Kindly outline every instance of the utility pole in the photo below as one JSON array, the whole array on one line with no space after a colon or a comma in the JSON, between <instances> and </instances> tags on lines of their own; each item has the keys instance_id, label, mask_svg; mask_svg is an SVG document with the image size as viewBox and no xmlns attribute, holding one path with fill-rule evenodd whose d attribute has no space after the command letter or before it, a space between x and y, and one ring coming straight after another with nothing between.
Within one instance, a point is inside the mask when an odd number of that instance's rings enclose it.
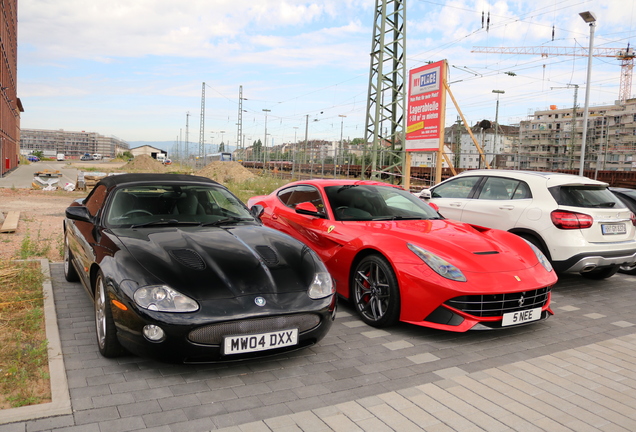
<instances>
[{"instance_id":1,"label":"utility pole","mask_svg":"<svg viewBox=\"0 0 636 432\"><path fill-rule=\"evenodd\" d=\"M185 141L185 151L186 161L189 157L189 136L188 138L189 132L189 118L190 114L188 111L186 114L186 122Z\"/></svg>"},{"instance_id":2,"label":"utility pole","mask_svg":"<svg viewBox=\"0 0 636 432\"><path fill-rule=\"evenodd\" d=\"M237 134L237 138L238 154L240 159L243 159L244 149L241 140L242 135L243 137L242 126L243 100L247 100L242 97L243 92L242 85L239 88L239 96L238 111Z\"/></svg>"},{"instance_id":3,"label":"utility pole","mask_svg":"<svg viewBox=\"0 0 636 432\"><path fill-rule=\"evenodd\" d=\"M305 135L305 139L304 152L307 157L308 138L308 119L309 115L306 115L306 122ZM313 162L312 164L312 174L313 172Z\"/></svg>"},{"instance_id":4,"label":"utility pole","mask_svg":"<svg viewBox=\"0 0 636 432\"><path fill-rule=\"evenodd\" d=\"M391 150L390 165L387 170L398 170L405 171L404 144L406 128L406 91L407 83L406 60L406 0L376 0L375 20L371 52L365 137L365 144L371 143L372 147L371 162L371 178L378 178L380 174L377 169L378 149L386 143L390 144ZM383 134L381 129L388 124L391 132ZM367 171L363 160L362 171L363 175Z\"/></svg>"},{"instance_id":5,"label":"utility pole","mask_svg":"<svg viewBox=\"0 0 636 432\"><path fill-rule=\"evenodd\" d=\"M344 118L346 118L346 115L339 115L340 118L341 116L341 130L340 145L338 153L338 157L335 161L336 165L338 165L338 158L341 159L342 162L344 160L343 155L343 126ZM335 176L335 169L334 171L334 178Z\"/></svg>"},{"instance_id":6,"label":"utility pole","mask_svg":"<svg viewBox=\"0 0 636 432\"><path fill-rule=\"evenodd\" d=\"M202 85L201 108L200 119L200 125L199 148L199 157L203 162L205 166L205 142L204 133L205 127L204 129L205 109L205 82L203 82Z\"/></svg>"},{"instance_id":7,"label":"utility pole","mask_svg":"<svg viewBox=\"0 0 636 432\"><path fill-rule=\"evenodd\" d=\"M263 166L263 170L264 172L266 168L267 158L267 113L272 111L269 109L262 109L263 112L265 112L265 122L264 141L263 143L264 147Z\"/></svg>"}]
</instances>

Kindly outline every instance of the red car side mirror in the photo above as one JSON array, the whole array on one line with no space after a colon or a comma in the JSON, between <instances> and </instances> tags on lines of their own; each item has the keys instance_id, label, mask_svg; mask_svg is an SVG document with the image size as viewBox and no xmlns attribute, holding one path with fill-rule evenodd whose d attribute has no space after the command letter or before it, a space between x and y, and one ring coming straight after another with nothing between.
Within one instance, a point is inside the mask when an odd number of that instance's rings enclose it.
<instances>
[{"instance_id":1,"label":"red car side mirror","mask_svg":"<svg viewBox=\"0 0 636 432\"><path fill-rule=\"evenodd\" d=\"M296 213L308 215L318 217L323 217L323 216L318 210L316 206L310 202L303 202L298 204L297 204L295 208Z\"/></svg>"}]
</instances>

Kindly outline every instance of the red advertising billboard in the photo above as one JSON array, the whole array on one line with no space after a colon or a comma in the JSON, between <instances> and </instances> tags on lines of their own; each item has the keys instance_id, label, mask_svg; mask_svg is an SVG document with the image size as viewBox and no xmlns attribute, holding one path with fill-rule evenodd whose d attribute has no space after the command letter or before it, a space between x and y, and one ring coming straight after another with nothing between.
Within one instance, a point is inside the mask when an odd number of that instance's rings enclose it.
<instances>
[{"instance_id":1,"label":"red advertising billboard","mask_svg":"<svg viewBox=\"0 0 636 432\"><path fill-rule=\"evenodd\" d=\"M406 151L437 151L440 146L440 139L444 125L445 89L443 83L447 69L446 61L443 60L414 69L409 72L409 83L406 146Z\"/></svg>"}]
</instances>

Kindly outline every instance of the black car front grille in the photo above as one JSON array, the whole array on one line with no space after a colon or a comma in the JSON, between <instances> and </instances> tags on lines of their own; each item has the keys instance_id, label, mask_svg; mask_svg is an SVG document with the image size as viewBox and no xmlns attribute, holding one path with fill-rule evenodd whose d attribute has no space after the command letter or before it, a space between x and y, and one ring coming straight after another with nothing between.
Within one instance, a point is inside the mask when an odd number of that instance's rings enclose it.
<instances>
[{"instance_id":1,"label":"black car front grille","mask_svg":"<svg viewBox=\"0 0 636 432\"><path fill-rule=\"evenodd\" d=\"M320 324L321 318L318 314L298 314L273 317L233 321L209 325L197 328L189 333L188 338L191 342L196 343L210 345L217 345L221 344L225 336L272 332L287 329L298 328L299 334L315 328Z\"/></svg>"},{"instance_id":2,"label":"black car front grille","mask_svg":"<svg viewBox=\"0 0 636 432\"><path fill-rule=\"evenodd\" d=\"M526 310L544 306L549 299L550 288L546 287L535 290L514 293L498 294L472 295L461 296L448 300L445 304L468 314L479 317L496 317L501 316L506 313Z\"/></svg>"}]
</instances>

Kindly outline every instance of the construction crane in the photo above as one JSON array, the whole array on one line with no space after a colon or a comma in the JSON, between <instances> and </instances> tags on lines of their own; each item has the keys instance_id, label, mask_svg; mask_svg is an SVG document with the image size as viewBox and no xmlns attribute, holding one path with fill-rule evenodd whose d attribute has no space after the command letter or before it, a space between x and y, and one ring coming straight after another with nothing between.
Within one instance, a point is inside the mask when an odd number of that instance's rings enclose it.
<instances>
[{"instance_id":1,"label":"construction crane","mask_svg":"<svg viewBox=\"0 0 636 432\"><path fill-rule=\"evenodd\" d=\"M623 103L631 97L632 75L635 54L633 48L629 48L629 43L625 49L613 48L592 48L592 57L608 57L615 58L621 61L621 72L619 94L619 100ZM474 46L471 52L478 53L522 54L539 55L543 57L556 56L588 56L589 49L584 47L558 47L546 46L524 47L482 47Z\"/></svg>"}]
</instances>

